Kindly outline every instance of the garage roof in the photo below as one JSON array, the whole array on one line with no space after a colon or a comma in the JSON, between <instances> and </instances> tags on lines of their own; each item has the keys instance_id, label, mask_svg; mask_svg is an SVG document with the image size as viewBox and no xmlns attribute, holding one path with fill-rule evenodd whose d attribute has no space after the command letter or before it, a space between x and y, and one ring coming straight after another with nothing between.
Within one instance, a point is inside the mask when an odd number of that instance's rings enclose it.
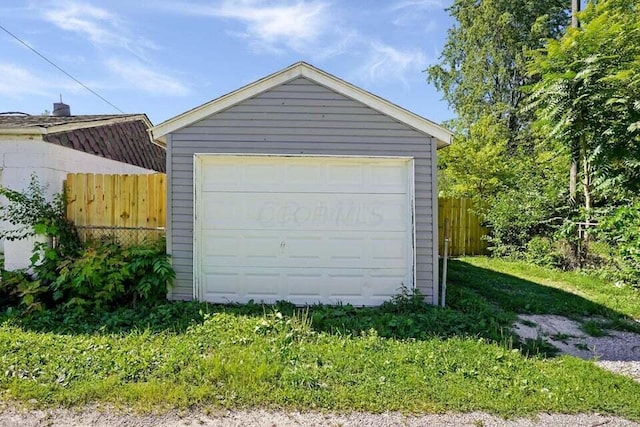
<instances>
[{"instance_id":1,"label":"garage roof","mask_svg":"<svg viewBox=\"0 0 640 427\"><path fill-rule=\"evenodd\" d=\"M155 140L165 144L167 134L188 126L213 114L231 107L243 101L296 78L303 77L315 82L343 95L360 102L421 132L434 137L437 141L438 149L447 146L451 143L453 134L443 127L429 120L321 70L305 62L298 62L286 68L228 94L222 96L170 119L152 128L151 132Z\"/></svg>"}]
</instances>

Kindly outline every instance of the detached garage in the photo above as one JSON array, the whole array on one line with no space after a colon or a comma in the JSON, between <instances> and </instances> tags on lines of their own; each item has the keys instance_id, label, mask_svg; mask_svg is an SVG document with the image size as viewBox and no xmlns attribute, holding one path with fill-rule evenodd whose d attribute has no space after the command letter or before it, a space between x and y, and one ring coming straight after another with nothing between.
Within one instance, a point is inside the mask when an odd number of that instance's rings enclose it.
<instances>
[{"instance_id":1,"label":"detached garage","mask_svg":"<svg viewBox=\"0 0 640 427\"><path fill-rule=\"evenodd\" d=\"M329 304L378 305L399 292L402 287L417 288L435 305L438 297L437 210L436 149L450 144L451 133L438 125L305 63L299 63L153 127L153 138L167 146L168 199L167 244L177 275L171 299L197 299L214 302L273 302L284 299L298 304L324 303Z\"/></svg>"}]
</instances>

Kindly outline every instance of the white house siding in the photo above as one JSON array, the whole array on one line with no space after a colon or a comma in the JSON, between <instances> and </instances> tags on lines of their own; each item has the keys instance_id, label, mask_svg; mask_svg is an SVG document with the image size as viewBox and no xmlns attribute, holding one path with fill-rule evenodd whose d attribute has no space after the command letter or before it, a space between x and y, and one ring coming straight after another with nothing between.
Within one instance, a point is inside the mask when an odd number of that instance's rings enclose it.
<instances>
[{"instance_id":1,"label":"white house siding","mask_svg":"<svg viewBox=\"0 0 640 427\"><path fill-rule=\"evenodd\" d=\"M416 286L434 304L437 300L434 254L437 250L437 240L434 236L433 197L436 185L433 181L433 166L436 140L366 106L304 78L298 78L167 135L168 175L168 249L171 254L177 277L171 298L188 300L193 298L193 193L194 153L287 154L378 156L405 156L414 158L415 172Z\"/></svg>"},{"instance_id":2,"label":"white house siding","mask_svg":"<svg viewBox=\"0 0 640 427\"><path fill-rule=\"evenodd\" d=\"M154 171L112 160L38 140L34 139L16 137L11 139L0 139L0 167L2 171L2 180L1 184L5 187L20 191L26 189L30 181L32 173L36 175L40 184L47 185L46 194L48 198L61 191L67 173L101 173L110 174L114 173L139 174L153 173ZM25 239L20 241L8 241L0 242L0 249L4 249L4 267L8 270L14 270L28 267L33 245L33 239ZM0 222L0 228L7 229L10 224Z\"/></svg>"}]
</instances>

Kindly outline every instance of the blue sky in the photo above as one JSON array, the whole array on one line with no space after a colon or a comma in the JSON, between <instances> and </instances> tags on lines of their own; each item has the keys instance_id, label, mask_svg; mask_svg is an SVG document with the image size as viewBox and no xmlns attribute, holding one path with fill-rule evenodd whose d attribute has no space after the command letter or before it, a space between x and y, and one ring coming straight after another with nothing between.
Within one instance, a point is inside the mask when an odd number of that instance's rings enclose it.
<instances>
[{"instance_id":1,"label":"blue sky","mask_svg":"<svg viewBox=\"0 0 640 427\"><path fill-rule=\"evenodd\" d=\"M454 117L441 96L426 80L423 70L437 61L452 21L445 10L451 0L390 0L386 1L308 0L235 0L153 1L131 0L87 1L82 0L24 1L3 0L0 6L0 24L128 114L144 112L156 124L301 60L305 61L429 119L440 122ZM71 105L72 114L113 114L117 111L81 87L6 34L0 31L0 112L16 110L36 115L50 109L61 93L64 102Z\"/></svg>"}]
</instances>

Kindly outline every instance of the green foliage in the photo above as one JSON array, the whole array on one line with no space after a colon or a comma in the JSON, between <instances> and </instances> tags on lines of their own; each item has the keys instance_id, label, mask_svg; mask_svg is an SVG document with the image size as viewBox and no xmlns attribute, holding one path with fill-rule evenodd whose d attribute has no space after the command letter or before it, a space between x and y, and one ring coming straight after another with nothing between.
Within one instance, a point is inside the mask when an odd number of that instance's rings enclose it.
<instances>
[{"instance_id":1,"label":"green foliage","mask_svg":"<svg viewBox=\"0 0 640 427\"><path fill-rule=\"evenodd\" d=\"M166 243L163 239L155 244L130 247L126 251L125 256L128 260L126 268L131 277L130 281L134 284L130 289L134 301L138 299L153 303L166 299L167 286L171 287L175 276L175 272L165 251Z\"/></svg>"},{"instance_id":2,"label":"green foliage","mask_svg":"<svg viewBox=\"0 0 640 427\"><path fill-rule=\"evenodd\" d=\"M521 88L532 80L526 72L524 51L540 47L545 38L559 36L568 20L565 2L554 0L531 0L521 1L503 0L479 2L472 0L455 0L448 10L457 24L448 30L448 36L441 58L441 63L428 68L428 77L443 94L445 99L452 106L463 126L467 128L484 116L492 116L497 122L501 122L509 131L509 144L515 144L519 141L527 142L523 131L529 119L520 113L519 108L524 97Z\"/></svg>"},{"instance_id":3,"label":"green foliage","mask_svg":"<svg viewBox=\"0 0 640 427\"><path fill-rule=\"evenodd\" d=\"M598 237L608 243L615 251L618 270L617 277L622 280L632 284L637 287L640 287L640 202L632 205L618 207L612 211L600 218L597 231Z\"/></svg>"},{"instance_id":4,"label":"green foliage","mask_svg":"<svg viewBox=\"0 0 640 427\"><path fill-rule=\"evenodd\" d=\"M66 259L60 263L56 270L58 277L51 285L54 299L75 310L94 310L101 311L113 308L118 304L134 304L139 300L148 303L153 303L165 298L167 286L171 284L175 274L164 251L164 241L154 245L148 245L125 248L116 243L108 241L97 241L89 244L79 257Z\"/></svg>"},{"instance_id":5,"label":"green foliage","mask_svg":"<svg viewBox=\"0 0 640 427\"><path fill-rule=\"evenodd\" d=\"M563 218L567 213L563 208L564 193L560 190L555 169L546 171L549 165L545 166L540 162L526 161L518 168L513 170L519 175L514 180L517 184L504 189L486 200L485 208L481 213L486 223L490 228L490 234L488 239L491 244L490 248L495 256L504 256L523 253L526 249L528 242L535 236L551 236L562 222Z\"/></svg>"},{"instance_id":6,"label":"green foliage","mask_svg":"<svg viewBox=\"0 0 640 427\"><path fill-rule=\"evenodd\" d=\"M452 124L456 130L455 144L440 153L440 186L442 195L478 198L486 224L492 230L489 238L495 255L526 256L534 262L566 268L599 267L606 257L590 255L587 244L577 241L576 230L564 225L594 218L600 208L610 210L635 198L640 189L640 10L633 0L608 0L590 2L580 15L581 29L567 29L569 4L557 1L491 1L455 0L449 10L457 25L450 29L440 63L430 68L428 79L440 89L458 117ZM580 211L570 202L566 189L571 159L579 159L583 166L579 171L584 191L584 210ZM619 270L617 280L636 284L638 267L633 244L616 254ZM605 239L611 246L621 236L611 235Z\"/></svg>"},{"instance_id":7,"label":"green foliage","mask_svg":"<svg viewBox=\"0 0 640 427\"><path fill-rule=\"evenodd\" d=\"M78 311L102 311L113 308L119 304L134 304L138 301L154 303L165 298L167 286L171 286L175 274L165 253L164 241L153 244L125 248L113 242L92 242L84 247L80 243L75 226L66 218L66 197L64 192L55 195L51 203L46 200L44 188L33 175L28 188L22 192L0 187L0 195L6 197L8 203L0 207L0 218L17 227L0 233L0 237L12 240L38 235L47 237L48 241L35 243L31 262L32 275L23 272L9 273L4 271L0 289L0 295L15 301L16 297L28 312L58 305Z\"/></svg>"},{"instance_id":8,"label":"green foliage","mask_svg":"<svg viewBox=\"0 0 640 427\"><path fill-rule=\"evenodd\" d=\"M527 244L526 259L536 265L544 267L559 267L561 264L561 255L556 251L552 240L548 237L534 236Z\"/></svg>"},{"instance_id":9,"label":"green foliage","mask_svg":"<svg viewBox=\"0 0 640 427\"><path fill-rule=\"evenodd\" d=\"M0 270L0 310L4 308L11 308L19 305L22 298L29 294L33 294L33 288L38 286L31 277L29 277L25 271L10 271ZM39 308L39 305L35 306L32 306L33 302L32 297L26 297L25 300L27 304L35 309Z\"/></svg>"},{"instance_id":10,"label":"green foliage","mask_svg":"<svg viewBox=\"0 0 640 427\"><path fill-rule=\"evenodd\" d=\"M126 248L109 241L96 241L90 243L76 256L63 258L57 254L54 262L44 262L34 267L35 274L31 275L24 272L3 272L3 277L0 283L0 295L6 295L12 302L6 306L15 306L17 300L29 312L46 308L61 307L65 314L72 312L96 314L122 306L158 303L166 298L167 287L171 286L175 273L164 250L164 242Z\"/></svg>"},{"instance_id":11,"label":"green foliage","mask_svg":"<svg viewBox=\"0 0 640 427\"><path fill-rule=\"evenodd\" d=\"M470 127L468 134L459 132L451 146L441 152L438 158L439 176L439 188L442 195L450 197L464 197L485 198L495 194L503 188L511 170L508 165L507 147L508 143L508 131L500 122L496 123L491 116L484 116Z\"/></svg>"},{"instance_id":12,"label":"green foliage","mask_svg":"<svg viewBox=\"0 0 640 427\"><path fill-rule=\"evenodd\" d=\"M521 107L526 94L523 89L540 78L528 73L526 52L543 46L545 39L560 36L568 22L567 3L555 0L513 2L508 0L481 2L469 0L455 0L449 10L456 23L450 30L440 63L429 68L427 77L444 95L457 114L457 119L452 123L457 130L453 145L439 153L439 185L443 196L473 197L483 209L479 212L492 232L490 240L495 255L518 255L525 251L528 241L537 234L551 235L557 225L569 213L562 207L565 202L564 183L567 178L569 152L552 143L543 144L539 134L530 126L532 114Z\"/></svg>"},{"instance_id":13,"label":"green foliage","mask_svg":"<svg viewBox=\"0 0 640 427\"><path fill-rule=\"evenodd\" d=\"M565 357L548 360L524 355L521 351L473 337L429 338L422 340L399 340L380 337L375 331L365 330L355 336L317 331L304 314L270 311L250 316L222 311L203 315L201 320L178 332L154 332L138 329L126 333L65 335L32 332L6 322L0 326L0 390L12 399L41 407L100 405L130 406L133 410L152 411L198 407L243 408L248 407L382 412L401 411L417 413L455 411L486 411L507 416L534 414L542 411L565 412L598 412L640 419L639 385L632 380L601 370L591 362ZM540 351L544 343L528 344L531 352ZM175 306L188 307L195 303L179 303Z\"/></svg>"},{"instance_id":14,"label":"green foliage","mask_svg":"<svg viewBox=\"0 0 640 427\"><path fill-rule=\"evenodd\" d=\"M0 231L0 237L9 240L17 240L38 235L44 237L44 241L36 241L31 259L32 276L24 272L4 273L2 289L13 298L18 298L21 304L29 311L42 309L51 299L49 285L57 279L57 266L66 257L73 257L79 252L81 245L76 229L66 216L66 196L64 192L54 195L53 200L48 202L45 195L46 187L40 184L33 174L28 187L22 192L0 186L0 196L4 196L8 202L0 206L0 220L6 221L15 227Z\"/></svg>"},{"instance_id":15,"label":"green foliage","mask_svg":"<svg viewBox=\"0 0 640 427\"><path fill-rule=\"evenodd\" d=\"M553 139L561 142L570 150L580 150L587 170L583 170L582 180L593 180L596 201L607 202L606 198L621 198L628 194L635 194L640 188L640 80L640 12L636 2L627 0L606 0L589 3L581 16L581 29L571 29L559 40L549 39L544 49L530 52L531 59L529 65L530 76L540 80L531 87L527 110L535 110L538 125L543 129L547 139Z\"/></svg>"},{"instance_id":16,"label":"green foliage","mask_svg":"<svg viewBox=\"0 0 640 427\"><path fill-rule=\"evenodd\" d=\"M617 322L617 326L630 328L627 317L640 317L639 293L621 288L604 289L603 283L586 276L488 258L471 258L451 263L448 309L425 305L420 295L405 291L382 307L368 308L315 306L301 311L291 304L282 302L270 307L254 303L243 305L212 305L195 302L165 302L154 306L122 307L102 313L83 313L58 309L31 313L25 317L0 313L0 393L20 402L33 402L40 407L97 404L125 405L144 411L200 407L244 408L249 407L330 410L435 412L480 410L511 416L545 412L598 412L640 419L639 383L597 368L594 363L570 357L550 358L555 350L542 340L523 342L515 349L506 330L518 312L562 314L576 319L596 314L604 318L603 328Z\"/></svg>"},{"instance_id":17,"label":"green foliage","mask_svg":"<svg viewBox=\"0 0 640 427\"><path fill-rule=\"evenodd\" d=\"M0 219L9 223L15 227L0 231L0 239L17 240L36 235L45 236L55 240L56 251L63 256L75 253L81 247L74 225L66 218L66 196L64 191L55 195L52 202L47 201L45 194L46 187L39 183L36 176L32 175L28 187L23 191L18 191L4 187L0 187L0 196L4 196L8 202L0 206ZM44 261L53 256L49 252L42 255ZM45 249L41 245L38 249Z\"/></svg>"}]
</instances>

